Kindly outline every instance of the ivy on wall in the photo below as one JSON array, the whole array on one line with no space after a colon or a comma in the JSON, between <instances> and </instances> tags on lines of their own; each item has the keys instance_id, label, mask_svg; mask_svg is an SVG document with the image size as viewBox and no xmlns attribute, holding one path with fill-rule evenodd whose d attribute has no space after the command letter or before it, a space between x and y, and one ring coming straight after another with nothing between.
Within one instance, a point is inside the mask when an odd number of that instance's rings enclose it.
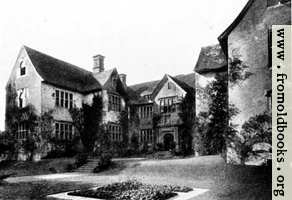
<instances>
[{"instance_id":1,"label":"ivy on wall","mask_svg":"<svg viewBox=\"0 0 292 200\"><path fill-rule=\"evenodd\" d=\"M231 88L232 87L236 85L239 85L249 78L249 77L253 75L253 73L249 71L249 66L244 63L243 61L236 57L234 58L230 58L230 65L228 77Z\"/></svg>"},{"instance_id":2,"label":"ivy on wall","mask_svg":"<svg viewBox=\"0 0 292 200\"><path fill-rule=\"evenodd\" d=\"M92 100L92 104L90 105L83 103L81 108L73 107L75 108L70 109L70 113L72 118L74 127L78 130L80 137L84 147L85 152L92 152L96 143L96 142L101 143L102 139L104 139L101 133L102 132L104 128L103 129L101 125L102 119L102 112L103 104L102 97L99 95L94 95Z\"/></svg>"},{"instance_id":3,"label":"ivy on wall","mask_svg":"<svg viewBox=\"0 0 292 200\"><path fill-rule=\"evenodd\" d=\"M22 108L19 108L16 103L17 94L16 92L15 85L9 84L6 89L6 116L6 134L10 136L9 138L15 142L14 154L17 154L21 149L29 155L29 159L32 160L35 153L42 153L46 152L47 146L49 141L52 136L53 130L53 122L52 111L44 113L40 116L36 115L36 111L34 106L30 104ZM16 140L16 134L18 130L18 125L24 123L28 129L29 133L24 140Z\"/></svg>"},{"instance_id":4,"label":"ivy on wall","mask_svg":"<svg viewBox=\"0 0 292 200\"><path fill-rule=\"evenodd\" d=\"M187 155L192 153L192 146L193 136L195 121L195 93L188 92L185 96L180 105L180 109L179 116L182 121L181 132L180 137L181 135L181 151L183 155Z\"/></svg>"}]
</instances>

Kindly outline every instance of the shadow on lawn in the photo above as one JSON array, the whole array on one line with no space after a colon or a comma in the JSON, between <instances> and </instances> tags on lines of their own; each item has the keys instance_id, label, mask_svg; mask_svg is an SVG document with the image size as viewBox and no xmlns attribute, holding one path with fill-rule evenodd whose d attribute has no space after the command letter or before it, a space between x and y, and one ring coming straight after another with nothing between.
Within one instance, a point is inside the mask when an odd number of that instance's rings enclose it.
<instances>
[{"instance_id":1,"label":"shadow on lawn","mask_svg":"<svg viewBox=\"0 0 292 200\"><path fill-rule=\"evenodd\" d=\"M270 200L272 196L271 197L272 185L271 183L272 179L272 173L271 175L272 170L271 166L242 166L226 165L224 173L223 172L224 176L220 177L216 182L217 187L215 187L213 191L216 200L232 200L236 199L239 200ZM208 200L214 198L207 197ZM201 200L205 200L203 197Z\"/></svg>"}]
</instances>

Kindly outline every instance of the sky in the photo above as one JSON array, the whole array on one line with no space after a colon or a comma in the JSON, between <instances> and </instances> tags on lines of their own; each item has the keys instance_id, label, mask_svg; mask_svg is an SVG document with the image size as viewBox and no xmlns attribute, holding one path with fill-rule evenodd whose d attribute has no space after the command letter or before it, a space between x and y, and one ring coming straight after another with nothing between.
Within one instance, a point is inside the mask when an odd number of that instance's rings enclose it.
<instances>
[{"instance_id":1,"label":"sky","mask_svg":"<svg viewBox=\"0 0 292 200\"><path fill-rule=\"evenodd\" d=\"M196 63L201 47L218 43L217 38L231 23L246 4L247 0L112 0L18 0L0 1L0 125L0 130L4 130L5 102L5 86L21 46L24 45L91 71L93 64L92 55L101 54L105 56L105 69L117 68L119 73L127 73L127 84L130 85L147 81L161 79L165 73L174 75L191 73Z\"/></svg>"}]
</instances>

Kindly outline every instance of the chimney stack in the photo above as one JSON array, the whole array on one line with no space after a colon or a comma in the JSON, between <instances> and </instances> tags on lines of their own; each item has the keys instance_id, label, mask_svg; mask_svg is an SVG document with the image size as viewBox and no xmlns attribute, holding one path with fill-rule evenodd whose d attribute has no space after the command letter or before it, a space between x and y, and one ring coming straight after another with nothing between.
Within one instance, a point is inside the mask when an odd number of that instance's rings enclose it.
<instances>
[{"instance_id":1,"label":"chimney stack","mask_svg":"<svg viewBox=\"0 0 292 200\"><path fill-rule=\"evenodd\" d=\"M119 77L123 84L126 85L126 76L128 75L124 74L119 74Z\"/></svg>"},{"instance_id":2,"label":"chimney stack","mask_svg":"<svg viewBox=\"0 0 292 200\"><path fill-rule=\"evenodd\" d=\"M104 59L105 57L101 55L97 55L93 56L93 65L94 63L93 69L93 73L97 73L105 71L104 70Z\"/></svg>"}]
</instances>

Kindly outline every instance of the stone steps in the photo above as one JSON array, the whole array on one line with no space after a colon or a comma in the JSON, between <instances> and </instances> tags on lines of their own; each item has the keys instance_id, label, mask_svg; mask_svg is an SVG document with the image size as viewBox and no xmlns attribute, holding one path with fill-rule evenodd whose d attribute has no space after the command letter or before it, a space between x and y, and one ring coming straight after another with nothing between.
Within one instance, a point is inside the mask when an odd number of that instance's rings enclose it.
<instances>
[{"instance_id":1,"label":"stone steps","mask_svg":"<svg viewBox=\"0 0 292 200\"><path fill-rule=\"evenodd\" d=\"M92 173L94 168L98 165L99 159L89 159L89 161L85 164L75 170L75 172L84 173Z\"/></svg>"}]
</instances>

